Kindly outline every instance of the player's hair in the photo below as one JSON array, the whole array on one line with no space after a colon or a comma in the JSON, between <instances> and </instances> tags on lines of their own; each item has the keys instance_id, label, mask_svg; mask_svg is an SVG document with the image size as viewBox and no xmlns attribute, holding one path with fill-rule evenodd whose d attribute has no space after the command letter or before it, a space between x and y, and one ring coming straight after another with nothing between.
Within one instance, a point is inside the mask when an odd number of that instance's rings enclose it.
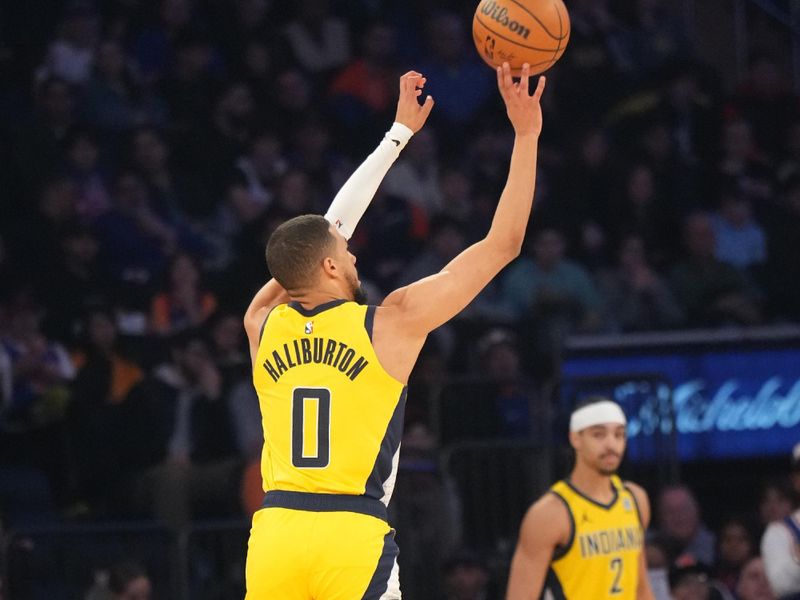
<instances>
[{"instance_id":1,"label":"player's hair","mask_svg":"<svg viewBox=\"0 0 800 600\"><path fill-rule=\"evenodd\" d=\"M335 239L329 231L330 224L320 215L301 215L288 220L277 227L270 237L266 249L266 260L271 275L287 290L294 290L310 285L319 264L332 249Z\"/></svg>"}]
</instances>

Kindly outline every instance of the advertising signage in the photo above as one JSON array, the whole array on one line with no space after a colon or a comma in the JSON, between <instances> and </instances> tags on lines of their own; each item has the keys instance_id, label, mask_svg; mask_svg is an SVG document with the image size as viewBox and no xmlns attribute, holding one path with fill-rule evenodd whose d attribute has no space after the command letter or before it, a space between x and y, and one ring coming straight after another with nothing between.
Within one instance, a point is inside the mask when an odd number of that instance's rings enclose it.
<instances>
[{"instance_id":1,"label":"advertising signage","mask_svg":"<svg viewBox=\"0 0 800 600\"><path fill-rule=\"evenodd\" d=\"M800 442L800 342L792 336L765 336L742 339L699 337L695 334L689 338L641 338L638 344L629 340L623 346L596 342L590 346L574 344L569 347L562 368L562 399L566 405L592 393L609 395L622 404L628 417L629 457L632 461L651 460L673 443L680 460L741 458L784 454L788 456L795 443Z\"/></svg>"}]
</instances>

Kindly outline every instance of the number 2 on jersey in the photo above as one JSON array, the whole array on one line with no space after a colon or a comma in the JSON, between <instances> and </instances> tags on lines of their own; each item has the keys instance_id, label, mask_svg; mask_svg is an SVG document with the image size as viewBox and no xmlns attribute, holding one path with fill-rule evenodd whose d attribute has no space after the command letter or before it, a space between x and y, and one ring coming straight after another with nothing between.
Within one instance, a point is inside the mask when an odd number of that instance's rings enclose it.
<instances>
[{"instance_id":1,"label":"number 2 on jersey","mask_svg":"<svg viewBox=\"0 0 800 600\"><path fill-rule=\"evenodd\" d=\"M323 468L328 466L330 458L330 426L331 394L328 388L296 388L293 393L292 402L292 462L295 467L302 468Z\"/></svg>"},{"instance_id":2,"label":"number 2 on jersey","mask_svg":"<svg viewBox=\"0 0 800 600\"><path fill-rule=\"evenodd\" d=\"M619 586L622 574L623 564L622 558L618 557L611 560L610 568L614 573L614 578L610 592L610 594L615 595L622 593L623 590Z\"/></svg>"}]
</instances>

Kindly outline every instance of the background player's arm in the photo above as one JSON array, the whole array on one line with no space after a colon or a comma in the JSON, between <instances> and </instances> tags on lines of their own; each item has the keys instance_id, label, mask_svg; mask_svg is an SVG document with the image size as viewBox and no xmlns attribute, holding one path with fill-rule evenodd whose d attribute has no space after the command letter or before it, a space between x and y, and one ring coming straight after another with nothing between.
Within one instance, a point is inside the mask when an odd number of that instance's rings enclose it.
<instances>
[{"instance_id":1,"label":"background player's arm","mask_svg":"<svg viewBox=\"0 0 800 600\"><path fill-rule=\"evenodd\" d=\"M507 64L497 73L498 85L516 134L506 186L503 191L489 231L485 238L462 252L438 273L395 291L386 298L383 307L398 307L404 330L419 335L426 334L455 316L508 264L520 253L532 206L534 194L538 140L542 123L540 100L545 84L544 76L540 78L534 94L528 92L528 68L524 67L520 83L514 84Z\"/></svg>"},{"instance_id":2,"label":"background player's arm","mask_svg":"<svg viewBox=\"0 0 800 600\"><path fill-rule=\"evenodd\" d=\"M521 525L518 543L512 560L506 598L508 600L536 600L540 598L554 550L560 545L566 545L571 535L571 526L567 509L559 498L549 492L539 500L528 510Z\"/></svg>"},{"instance_id":3,"label":"background player's arm","mask_svg":"<svg viewBox=\"0 0 800 600\"><path fill-rule=\"evenodd\" d=\"M656 600L647 574L647 567L644 549L639 552L639 575L637 585L637 600ZM646 491L637 484L630 482L626 482L626 485L634 495L639 509L643 530L646 531L649 525L651 514L650 504Z\"/></svg>"}]
</instances>

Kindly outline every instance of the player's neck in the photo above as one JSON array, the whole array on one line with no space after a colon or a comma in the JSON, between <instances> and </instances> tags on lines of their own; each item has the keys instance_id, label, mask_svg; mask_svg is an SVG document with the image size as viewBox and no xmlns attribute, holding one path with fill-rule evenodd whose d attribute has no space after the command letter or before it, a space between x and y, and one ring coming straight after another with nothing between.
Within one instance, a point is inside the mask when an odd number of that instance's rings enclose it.
<instances>
[{"instance_id":1,"label":"player's neck","mask_svg":"<svg viewBox=\"0 0 800 600\"><path fill-rule=\"evenodd\" d=\"M613 500L615 492L611 483L611 477L603 474L578 462L570 475L570 483L583 494L594 500L603 504L606 504Z\"/></svg>"},{"instance_id":2,"label":"player's neck","mask_svg":"<svg viewBox=\"0 0 800 600\"><path fill-rule=\"evenodd\" d=\"M337 287L333 286L328 286L311 289L293 291L290 295L290 299L301 304L306 309L312 309L323 304L333 301L343 299L348 299L345 293Z\"/></svg>"}]
</instances>

